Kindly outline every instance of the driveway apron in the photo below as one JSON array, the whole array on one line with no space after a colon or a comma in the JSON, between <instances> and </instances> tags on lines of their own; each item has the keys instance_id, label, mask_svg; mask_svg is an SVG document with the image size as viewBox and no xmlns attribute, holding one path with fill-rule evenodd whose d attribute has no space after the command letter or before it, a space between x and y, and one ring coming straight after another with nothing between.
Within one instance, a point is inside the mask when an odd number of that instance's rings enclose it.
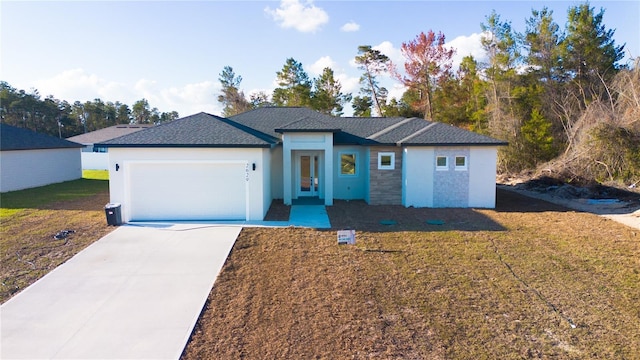
<instances>
[{"instance_id":1,"label":"driveway apron","mask_svg":"<svg viewBox=\"0 0 640 360\"><path fill-rule=\"evenodd\" d=\"M0 359L178 359L186 344L215 281L242 227L228 227L205 224L179 224L181 225L122 226L90 246L5 303L0 308Z\"/></svg>"}]
</instances>

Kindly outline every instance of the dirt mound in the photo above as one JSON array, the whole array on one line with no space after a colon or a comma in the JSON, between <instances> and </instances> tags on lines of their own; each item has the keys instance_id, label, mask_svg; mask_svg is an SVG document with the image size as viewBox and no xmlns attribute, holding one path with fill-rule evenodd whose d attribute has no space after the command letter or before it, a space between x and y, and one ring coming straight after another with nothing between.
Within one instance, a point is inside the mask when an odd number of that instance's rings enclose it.
<instances>
[{"instance_id":1,"label":"dirt mound","mask_svg":"<svg viewBox=\"0 0 640 360\"><path fill-rule=\"evenodd\" d=\"M632 227L640 228L640 193L602 184L589 184L583 185L566 183L556 178L547 176L536 176L531 173L527 173L517 176L498 176L498 186L504 189L518 192L525 195L554 203L579 211L603 215Z\"/></svg>"}]
</instances>

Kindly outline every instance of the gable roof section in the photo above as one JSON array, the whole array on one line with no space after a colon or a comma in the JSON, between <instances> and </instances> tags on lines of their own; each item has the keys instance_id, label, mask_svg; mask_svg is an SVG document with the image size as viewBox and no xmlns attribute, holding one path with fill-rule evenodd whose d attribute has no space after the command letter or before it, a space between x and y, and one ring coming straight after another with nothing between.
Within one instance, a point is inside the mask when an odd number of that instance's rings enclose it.
<instances>
[{"instance_id":1,"label":"gable roof section","mask_svg":"<svg viewBox=\"0 0 640 360\"><path fill-rule=\"evenodd\" d=\"M335 133L341 131L340 129L333 127L337 124L330 124L314 118L305 117L299 120L295 121L280 128L276 128L275 132L281 133L290 132L328 132ZM336 121L331 121L334 123Z\"/></svg>"},{"instance_id":2,"label":"gable roof section","mask_svg":"<svg viewBox=\"0 0 640 360\"><path fill-rule=\"evenodd\" d=\"M281 132L311 132L324 131L329 132L340 128L335 126L338 124L337 118L317 112L308 108L300 107L262 107L229 117L229 120L270 135L280 139Z\"/></svg>"},{"instance_id":3,"label":"gable roof section","mask_svg":"<svg viewBox=\"0 0 640 360\"><path fill-rule=\"evenodd\" d=\"M96 144L100 147L270 147L276 144L276 139L253 129L247 128L220 117L202 112L197 114L178 119L173 121Z\"/></svg>"},{"instance_id":4,"label":"gable roof section","mask_svg":"<svg viewBox=\"0 0 640 360\"><path fill-rule=\"evenodd\" d=\"M35 132L28 129L15 127L5 124L0 124L0 150L4 151L21 150L51 149L70 148L81 148L82 145L74 142L44 134Z\"/></svg>"},{"instance_id":5,"label":"gable roof section","mask_svg":"<svg viewBox=\"0 0 640 360\"><path fill-rule=\"evenodd\" d=\"M67 140L73 141L81 144L88 145L113 139L125 135L145 129L154 126L151 124L123 124L121 125L117 125L105 128L79 135L67 138Z\"/></svg>"},{"instance_id":6,"label":"gable roof section","mask_svg":"<svg viewBox=\"0 0 640 360\"><path fill-rule=\"evenodd\" d=\"M362 138L362 143L376 143L375 137L393 129L408 119L401 117L378 118L370 117L366 118L354 117L346 117L344 118L335 118L340 124L340 128L344 132L357 137Z\"/></svg>"},{"instance_id":7,"label":"gable roof section","mask_svg":"<svg viewBox=\"0 0 640 360\"><path fill-rule=\"evenodd\" d=\"M464 145L487 146L503 146L508 145L508 143L497 139L460 128L455 126L437 122L434 122L432 126L426 131L418 133L404 140L400 145L411 146L451 146Z\"/></svg>"}]
</instances>

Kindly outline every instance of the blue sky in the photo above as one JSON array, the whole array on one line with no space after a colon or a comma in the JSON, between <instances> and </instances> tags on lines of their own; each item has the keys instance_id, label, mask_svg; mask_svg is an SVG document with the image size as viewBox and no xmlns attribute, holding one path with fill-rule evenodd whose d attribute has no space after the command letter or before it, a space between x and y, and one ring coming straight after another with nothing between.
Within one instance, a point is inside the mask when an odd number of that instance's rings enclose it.
<instances>
[{"instance_id":1,"label":"blue sky","mask_svg":"<svg viewBox=\"0 0 640 360\"><path fill-rule=\"evenodd\" d=\"M359 45L373 45L397 62L403 61L399 51L402 43L412 40L422 31L443 31L449 44L457 49L457 59L470 53L480 59L484 56L479 46L480 25L493 9L518 32L523 32L532 8L539 9L546 6L553 10L555 22L564 27L568 7L581 3L576 1L316 1L302 0L266 1L113 1L109 2L81 1L4 1L0 2L0 79L19 89L37 88L42 96L50 95L67 101L101 99L105 101L120 101L130 104L144 97L161 111L176 110L183 116L202 111L219 114L222 106L217 102L219 87L218 76L224 66L229 64L243 79L241 87L247 94L258 90L273 91L276 73L290 56L300 62L311 77L316 77L325 66L330 66L338 76L345 92L357 93L360 71L352 64ZM615 30L615 44L627 44L625 62L631 57L640 56L640 1L590 1L592 7L605 9L604 25ZM385 78L384 84L398 97L403 91L395 81Z\"/></svg>"}]
</instances>

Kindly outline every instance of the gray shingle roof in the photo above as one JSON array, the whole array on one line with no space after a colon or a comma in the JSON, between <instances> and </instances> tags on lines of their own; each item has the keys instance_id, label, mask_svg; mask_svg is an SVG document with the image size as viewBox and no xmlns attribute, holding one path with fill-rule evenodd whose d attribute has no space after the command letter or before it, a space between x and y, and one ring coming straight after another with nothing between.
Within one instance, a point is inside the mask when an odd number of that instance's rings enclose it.
<instances>
[{"instance_id":1,"label":"gray shingle roof","mask_svg":"<svg viewBox=\"0 0 640 360\"><path fill-rule=\"evenodd\" d=\"M202 112L153 127L126 135L97 144L98 146L115 147L269 147L276 143L273 138L252 129L245 128L226 119Z\"/></svg>"},{"instance_id":2,"label":"gray shingle roof","mask_svg":"<svg viewBox=\"0 0 640 360\"><path fill-rule=\"evenodd\" d=\"M386 129L387 131L380 133L371 135L369 139L381 144L395 144L412 135L424 129L432 123L423 119L414 118L410 118L396 124L397 126L392 126Z\"/></svg>"},{"instance_id":3,"label":"gray shingle roof","mask_svg":"<svg viewBox=\"0 0 640 360\"><path fill-rule=\"evenodd\" d=\"M281 133L294 132L334 132L334 144L339 145L353 144L358 145L399 145L408 146L431 145L445 146L452 145L506 145L505 142L445 124L414 118L342 118L325 115L307 108L291 107L264 107L226 118L200 113L101 143L97 146L116 147L269 147L281 142Z\"/></svg>"},{"instance_id":4,"label":"gray shingle roof","mask_svg":"<svg viewBox=\"0 0 640 360\"><path fill-rule=\"evenodd\" d=\"M15 127L5 124L0 124L0 150L4 151L17 150L53 149L64 148L81 148L82 145L74 142L44 134L35 132L28 129Z\"/></svg>"},{"instance_id":5,"label":"gray shingle roof","mask_svg":"<svg viewBox=\"0 0 640 360\"><path fill-rule=\"evenodd\" d=\"M399 117L381 118L371 117L367 118L351 117L346 117L344 118L340 118L340 127L342 131L356 137L366 139L377 133L394 126L405 120L405 118Z\"/></svg>"},{"instance_id":6,"label":"gray shingle roof","mask_svg":"<svg viewBox=\"0 0 640 360\"><path fill-rule=\"evenodd\" d=\"M503 141L463 129L447 124L435 122L428 130L418 134L402 142L402 144L412 146L422 145L439 146L468 145L508 145Z\"/></svg>"},{"instance_id":7,"label":"gray shingle roof","mask_svg":"<svg viewBox=\"0 0 640 360\"><path fill-rule=\"evenodd\" d=\"M122 125L117 125L101 129L83 134L67 138L68 140L82 144L89 145L109 140L154 126L151 124L136 124L134 125L124 124Z\"/></svg>"},{"instance_id":8,"label":"gray shingle roof","mask_svg":"<svg viewBox=\"0 0 640 360\"><path fill-rule=\"evenodd\" d=\"M308 108L298 107L263 107L232 116L228 119L277 138L280 138L280 134L275 129L292 131L301 130L304 126L310 130L316 130L320 129L324 126L333 128L337 118L314 111Z\"/></svg>"},{"instance_id":9,"label":"gray shingle roof","mask_svg":"<svg viewBox=\"0 0 640 360\"><path fill-rule=\"evenodd\" d=\"M279 133L292 132L331 132L335 133L340 131L340 129L336 127L336 121L325 122L314 118L305 117L305 118L295 121L284 126L274 130Z\"/></svg>"}]
</instances>

